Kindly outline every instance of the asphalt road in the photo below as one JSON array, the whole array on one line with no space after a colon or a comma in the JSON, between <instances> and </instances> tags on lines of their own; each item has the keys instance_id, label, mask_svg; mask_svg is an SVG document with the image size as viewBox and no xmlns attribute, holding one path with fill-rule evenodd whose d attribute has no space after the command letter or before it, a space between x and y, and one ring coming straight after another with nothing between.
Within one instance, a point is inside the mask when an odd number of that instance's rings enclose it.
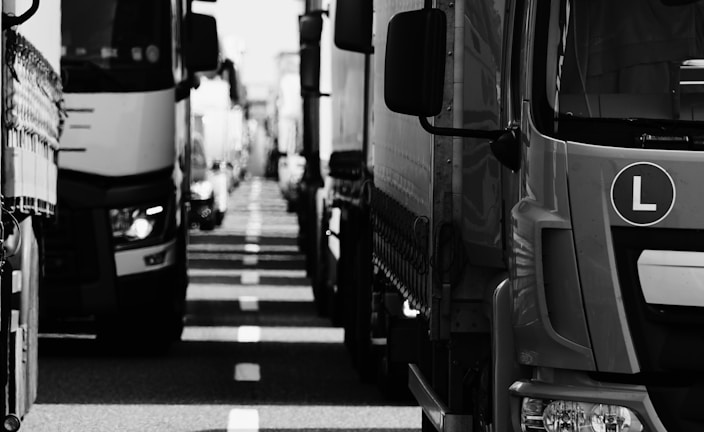
<instances>
[{"instance_id":1,"label":"asphalt road","mask_svg":"<svg viewBox=\"0 0 704 432\"><path fill-rule=\"evenodd\" d=\"M343 332L315 314L309 282L305 277L304 262L296 247L297 224L294 214L288 213L275 183L260 178L242 183L231 196L230 206L222 227L208 233L193 230L189 249L191 282L188 293L188 312L182 341L176 344L168 355L145 357L101 350L91 335L40 339L39 399L23 422L21 432L183 431L188 432L250 431L408 431L420 429L421 413L418 407L386 400L373 385L360 383L342 343Z\"/></svg>"}]
</instances>

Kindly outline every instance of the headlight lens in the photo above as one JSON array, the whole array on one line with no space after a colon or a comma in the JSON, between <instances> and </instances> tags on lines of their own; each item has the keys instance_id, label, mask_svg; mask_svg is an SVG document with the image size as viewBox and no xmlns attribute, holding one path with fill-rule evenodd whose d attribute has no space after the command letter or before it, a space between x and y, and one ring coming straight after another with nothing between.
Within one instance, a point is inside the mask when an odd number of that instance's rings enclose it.
<instances>
[{"instance_id":1,"label":"headlight lens","mask_svg":"<svg viewBox=\"0 0 704 432\"><path fill-rule=\"evenodd\" d=\"M148 205L150 206L129 207L109 210L113 237L118 243L139 241L144 240L156 233L160 232L165 223L166 213L165 205Z\"/></svg>"},{"instance_id":2,"label":"headlight lens","mask_svg":"<svg viewBox=\"0 0 704 432\"><path fill-rule=\"evenodd\" d=\"M199 200L205 200L210 198L213 194L213 184L209 181L205 180L203 181L199 181L192 183L190 189L192 198Z\"/></svg>"},{"instance_id":3,"label":"headlight lens","mask_svg":"<svg viewBox=\"0 0 704 432\"><path fill-rule=\"evenodd\" d=\"M522 404L521 423L522 431L527 432L644 432L643 426L635 413L624 406L564 400L546 400L531 398L524 398Z\"/></svg>"}]
</instances>

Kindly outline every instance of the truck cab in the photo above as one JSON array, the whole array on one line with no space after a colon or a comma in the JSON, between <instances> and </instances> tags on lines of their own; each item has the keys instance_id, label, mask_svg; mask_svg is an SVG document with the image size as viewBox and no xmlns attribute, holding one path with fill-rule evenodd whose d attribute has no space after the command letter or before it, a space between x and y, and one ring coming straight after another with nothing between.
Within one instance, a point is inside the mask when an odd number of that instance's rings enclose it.
<instances>
[{"instance_id":1,"label":"truck cab","mask_svg":"<svg viewBox=\"0 0 704 432\"><path fill-rule=\"evenodd\" d=\"M375 115L375 125L382 128L381 147L375 148L375 185L430 223L432 281L418 289L404 283L412 269L389 253L379 259L390 281L420 310L428 323L432 355L411 366L410 388L424 409L424 429L453 430L460 424L482 431L672 431L701 429L704 419L695 409L700 399L702 332L701 270L704 265L700 238L702 205L699 195L702 124L701 36L704 7L701 2L656 0L612 3L597 1L488 0L377 7L377 56L383 56L384 74L375 83L387 106ZM427 135L398 138L399 115L414 116ZM423 172L410 173L412 166L426 167L427 187L422 186ZM379 253L395 246L385 241Z\"/></svg>"},{"instance_id":2,"label":"truck cab","mask_svg":"<svg viewBox=\"0 0 704 432\"><path fill-rule=\"evenodd\" d=\"M218 47L214 18L191 13L191 0L143 2L131 0L114 0L99 3L81 0L62 1L62 76L68 115L58 176L58 199L61 210L57 224L51 227L46 244L47 264L42 286L44 321L48 327L76 318L95 320L98 336L107 340L138 342L146 348L165 347L180 336L188 280L186 255L191 141L189 95L195 71L217 69Z\"/></svg>"}]
</instances>

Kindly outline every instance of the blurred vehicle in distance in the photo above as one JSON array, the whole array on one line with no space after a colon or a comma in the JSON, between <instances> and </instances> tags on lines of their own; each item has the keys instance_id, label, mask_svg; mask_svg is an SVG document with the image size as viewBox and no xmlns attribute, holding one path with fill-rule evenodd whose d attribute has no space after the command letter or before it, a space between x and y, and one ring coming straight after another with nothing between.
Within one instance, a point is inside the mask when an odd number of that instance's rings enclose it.
<instances>
[{"instance_id":1,"label":"blurred vehicle in distance","mask_svg":"<svg viewBox=\"0 0 704 432\"><path fill-rule=\"evenodd\" d=\"M215 223L218 227L221 224L227 209L228 200L230 192L231 178L226 162L214 161L208 173L208 179L212 186L214 204L213 206L215 217Z\"/></svg>"},{"instance_id":2,"label":"blurred vehicle in distance","mask_svg":"<svg viewBox=\"0 0 704 432\"><path fill-rule=\"evenodd\" d=\"M198 132L194 132L191 156L191 174L190 197L189 223L191 228L199 228L203 230L211 230L215 228L216 224L216 217L214 205L214 189L209 177L209 173L202 141L202 137Z\"/></svg>"},{"instance_id":3,"label":"blurred vehicle in distance","mask_svg":"<svg viewBox=\"0 0 704 432\"><path fill-rule=\"evenodd\" d=\"M278 161L278 181L279 187L283 196L287 202L287 211L294 211L300 196L300 184L305 170L306 162L305 158L299 154L282 155Z\"/></svg>"},{"instance_id":4,"label":"blurred vehicle in distance","mask_svg":"<svg viewBox=\"0 0 704 432\"><path fill-rule=\"evenodd\" d=\"M287 203L288 210L292 211L296 208L299 198L300 183L305 170L306 160L302 154L303 148L302 103L299 72L299 56L297 52L285 52L278 55L279 80L274 96L273 119L273 137L278 156L278 181L281 192Z\"/></svg>"}]
</instances>

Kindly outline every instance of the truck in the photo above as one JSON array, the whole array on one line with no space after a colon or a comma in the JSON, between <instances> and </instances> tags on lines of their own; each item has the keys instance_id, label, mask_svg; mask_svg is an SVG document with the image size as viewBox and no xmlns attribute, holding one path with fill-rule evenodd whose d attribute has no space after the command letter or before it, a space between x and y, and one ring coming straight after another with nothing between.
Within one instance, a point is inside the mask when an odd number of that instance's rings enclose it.
<instances>
[{"instance_id":1,"label":"truck","mask_svg":"<svg viewBox=\"0 0 704 432\"><path fill-rule=\"evenodd\" d=\"M46 270L41 286L43 328L59 330L86 322L95 324L93 332L110 346L127 346L148 351L163 351L179 338L182 330L187 277L188 206L190 179L191 118L190 91L195 83L195 72L218 69L219 53L215 18L191 12L191 0L142 2L137 0L113 0L102 2L66 0L61 2L62 79L68 116L58 174L58 204L61 209L56 222L46 232Z\"/></svg>"},{"instance_id":2,"label":"truck","mask_svg":"<svg viewBox=\"0 0 704 432\"><path fill-rule=\"evenodd\" d=\"M346 20L338 21L335 1L310 0L306 6L306 13L300 17L301 53L301 88L305 102L304 143L306 159L306 170L303 181L301 205L299 209L301 248L306 255L307 268L319 314L329 317L333 323L345 327L345 342L363 379L372 380L376 370L375 359L371 352L369 320L353 318L357 313L370 317L372 264L371 246L370 206L366 197L373 178L369 129L371 92L370 81L367 77L371 67L371 49L364 48L355 52L343 49L336 45L335 29L338 22L344 27ZM371 21L364 24L353 18L351 24L367 30L371 42ZM357 297L350 293L366 293L370 295ZM395 385L384 385L385 390L392 390Z\"/></svg>"},{"instance_id":3,"label":"truck","mask_svg":"<svg viewBox=\"0 0 704 432\"><path fill-rule=\"evenodd\" d=\"M380 377L404 364L408 389L422 408L423 431L664 431L701 430L704 420L696 408L700 395L703 306L700 294L702 207L698 195L701 172L702 92L701 2L660 0L611 3L590 0L370 1L336 0L335 37L336 46L363 54L372 60L363 77L370 90L363 122L370 138L364 155L371 176L357 197L369 206L369 217L351 226L342 221L336 234L341 250L335 293L342 294L342 321L359 343L353 355L367 349ZM351 260L343 262L347 243L371 241L371 253L359 247ZM341 281L342 262L358 279L370 278L369 285ZM318 62L302 62L302 73L314 77Z\"/></svg>"},{"instance_id":4,"label":"truck","mask_svg":"<svg viewBox=\"0 0 704 432\"><path fill-rule=\"evenodd\" d=\"M2 109L0 171L1 190L0 261L0 368L0 415L2 430L15 431L20 428L22 419L36 399L38 368L38 324L39 278L45 262L44 247L45 242L44 227L55 218L57 201L57 157L65 116L61 81L58 73L60 52L60 27L58 2L39 2L35 0L31 2L2 1L2 49L0 55L2 66L2 98L0 102Z\"/></svg>"},{"instance_id":5,"label":"truck","mask_svg":"<svg viewBox=\"0 0 704 432\"><path fill-rule=\"evenodd\" d=\"M278 180L279 188L286 202L288 211L294 211L298 206L300 199L300 188L305 168L306 159L303 153L303 104L301 94L299 72L299 54L295 52L282 52L277 55L277 75L275 87L272 93L272 128L273 146L278 157Z\"/></svg>"},{"instance_id":6,"label":"truck","mask_svg":"<svg viewBox=\"0 0 704 432\"><path fill-rule=\"evenodd\" d=\"M192 109L194 125L194 131L200 132L205 160L208 167L203 178L193 182L191 189L203 198L201 192L208 192L207 182L211 183L214 202L214 224L205 217L205 224L201 223L201 227L210 228L221 224L227 209L229 195L239 183L245 172L244 167L249 145L245 114L243 107L244 89L237 77L237 68L232 60L224 59L217 71L199 74L199 85L192 93Z\"/></svg>"}]
</instances>

